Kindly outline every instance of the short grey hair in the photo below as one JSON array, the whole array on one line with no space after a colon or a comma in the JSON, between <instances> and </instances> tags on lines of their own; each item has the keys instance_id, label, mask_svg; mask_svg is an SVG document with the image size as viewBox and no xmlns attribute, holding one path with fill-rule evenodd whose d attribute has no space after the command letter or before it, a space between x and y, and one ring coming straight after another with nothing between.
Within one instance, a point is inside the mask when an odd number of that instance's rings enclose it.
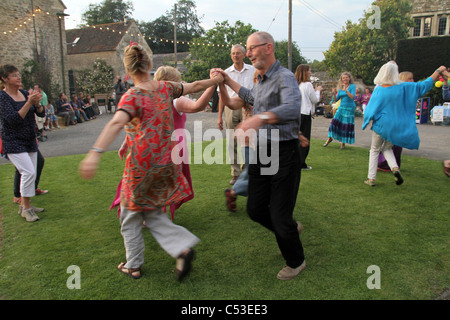
<instances>
[{"instance_id":1,"label":"short grey hair","mask_svg":"<svg viewBox=\"0 0 450 320\"><path fill-rule=\"evenodd\" d=\"M241 50L245 56L246 52L246 50L244 46L240 44L235 44L233 45L231 50L232 50L236 48L242 49Z\"/></svg>"},{"instance_id":2,"label":"short grey hair","mask_svg":"<svg viewBox=\"0 0 450 320\"><path fill-rule=\"evenodd\" d=\"M263 42L272 44L272 45L275 50L275 42L273 36L267 32L259 31L254 33L251 35L255 35Z\"/></svg>"}]
</instances>

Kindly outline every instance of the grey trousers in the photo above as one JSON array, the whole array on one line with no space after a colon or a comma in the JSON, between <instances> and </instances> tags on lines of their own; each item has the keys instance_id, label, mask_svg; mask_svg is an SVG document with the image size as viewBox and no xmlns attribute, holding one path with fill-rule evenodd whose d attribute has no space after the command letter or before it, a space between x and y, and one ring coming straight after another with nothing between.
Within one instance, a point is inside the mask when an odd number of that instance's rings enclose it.
<instances>
[{"instance_id":1,"label":"grey trousers","mask_svg":"<svg viewBox=\"0 0 450 320\"><path fill-rule=\"evenodd\" d=\"M163 213L160 209L152 211L142 212L137 212L131 211L121 206L120 220L121 226L121 233L124 239L124 243L126 252L126 268L140 268L144 262L144 253L145 247L144 238L142 233L144 220L147 228L162 248L170 255L177 259L185 249L194 247L200 240L185 228L175 224L169 219L167 213Z\"/></svg>"},{"instance_id":2,"label":"grey trousers","mask_svg":"<svg viewBox=\"0 0 450 320\"><path fill-rule=\"evenodd\" d=\"M240 175L242 171L242 167L239 163L238 151L238 146L237 139L230 134L227 138L229 145L227 145L227 149L229 154L230 160L232 156L233 161L231 161L231 174L234 178ZM233 110L225 106L224 105L225 123L227 129L235 129L242 120L242 109L237 110ZM230 145L233 140L233 146Z\"/></svg>"}]
</instances>

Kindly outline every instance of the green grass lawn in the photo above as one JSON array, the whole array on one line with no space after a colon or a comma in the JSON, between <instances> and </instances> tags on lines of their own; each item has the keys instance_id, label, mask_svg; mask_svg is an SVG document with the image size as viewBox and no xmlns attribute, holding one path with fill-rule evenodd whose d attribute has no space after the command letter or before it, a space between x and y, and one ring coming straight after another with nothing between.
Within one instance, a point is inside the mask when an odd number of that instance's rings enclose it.
<instances>
[{"instance_id":1,"label":"green grass lawn","mask_svg":"<svg viewBox=\"0 0 450 320\"><path fill-rule=\"evenodd\" d=\"M368 164L368 150L350 146L341 151L337 143L324 148L321 141L313 141L308 163L314 170L303 172L294 218L303 222L304 231L301 237L305 251L307 267L303 273L292 281L279 281L276 276L284 263L272 234L248 218L245 210L246 198L238 197L238 210L235 214L226 210L223 190L229 186L230 165L191 165L195 197L176 212L175 222L186 227L201 239L192 273L181 284L176 281L174 273L174 260L162 250L149 233L145 231L146 243L145 259L140 280L134 280L120 273L115 267L126 258L116 210L109 211L124 166L115 152L105 153L96 177L88 182L80 178L77 169L84 155L47 158L39 187L51 190L47 195L35 197L32 204L45 208L38 222L28 223L17 214L18 206L12 202L14 167L8 164L0 166L0 206L1 210L0 255L0 299L152 299L175 300L231 299L235 300L264 299L278 300L379 299L434 299L449 286L449 180L443 175L441 162L408 156L402 156L402 172L406 183L396 187L392 173L378 173L376 188L364 185ZM366 269L374 264L380 268L381 289L369 289L366 282L371 275ZM72 274L66 271L73 265L80 269L81 289L68 290L67 281Z\"/></svg>"}]
</instances>

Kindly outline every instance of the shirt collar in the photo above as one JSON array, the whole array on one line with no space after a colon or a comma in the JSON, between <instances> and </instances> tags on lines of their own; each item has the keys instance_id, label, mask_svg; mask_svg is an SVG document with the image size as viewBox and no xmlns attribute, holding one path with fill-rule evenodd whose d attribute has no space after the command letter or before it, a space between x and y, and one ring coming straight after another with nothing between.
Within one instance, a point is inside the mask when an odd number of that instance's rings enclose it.
<instances>
[{"instance_id":1,"label":"shirt collar","mask_svg":"<svg viewBox=\"0 0 450 320\"><path fill-rule=\"evenodd\" d=\"M239 72L243 72L244 70L248 70L250 66L248 64L244 63L243 66L242 70L239 71L236 69L234 64L232 65L231 66L231 71Z\"/></svg>"},{"instance_id":2,"label":"shirt collar","mask_svg":"<svg viewBox=\"0 0 450 320\"><path fill-rule=\"evenodd\" d=\"M261 81L265 79L265 78L269 78L280 68L281 64L279 60L276 60L269 68L266 73L262 76L258 75L258 79L262 80Z\"/></svg>"}]
</instances>

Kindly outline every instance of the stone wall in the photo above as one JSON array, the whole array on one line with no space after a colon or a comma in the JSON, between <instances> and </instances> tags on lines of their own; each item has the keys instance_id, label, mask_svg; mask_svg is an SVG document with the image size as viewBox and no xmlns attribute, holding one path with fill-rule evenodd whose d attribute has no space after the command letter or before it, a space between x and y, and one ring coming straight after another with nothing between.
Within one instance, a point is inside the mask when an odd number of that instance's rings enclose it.
<instances>
[{"instance_id":1,"label":"stone wall","mask_svg":"<svg viewBox=\"0 0 450 320\"><path fill-rule=\"evenodd\" d=\"M104 60L109 65L113 68L114 79L118 74L122 79L126 74L123 62L124 54L124 49L133 41L138 43L144 47L148 53L152 56L152 52L144 38L136 36L141 33L135 22L131 22L128 33L124 34L115 50L93 52L74 54L69 54L67 58L67 70L71 70L74 71L74 76L78 78L78 71L92 68L93 63L98 59ZM97 30L90 30L94 32ZM113 84L112 82L111 87L112 89ZM79 80L83 79L76 79Z\"/></svg>"},{"instance_id":2,"label":"stone wall","mask_svg":"<svg viewBox=\"0 0 450 320\"><path fill-rule=\"evenodd\" d=\"M1 59L0 63L6 63L13 64L21 70L25 62L31 59L44 62L44 66L52 76L53 82L58 83L61 87L63 86L61 66L60 26L64 30L64 18L60 19L57 14L64 12L65 7L61 1L57 0L1 0L0 5L0 55ZM66 56L66 46L63 44L63 57ZM62 31L62 40L65 45L65 33ZM35 11L38 7L41 11ZM66 84L69 82L66 76Z\"/></svg>"},{"instance_id":3,"label":"stone wall","mask_svg":"<svg viewBox=\"0 0 450 320\"><path fill-rule=\"evenodd\" d=\"M409 0L412 6L413 6L413 10L411 12L412 15L420 13L439 12L449 12L450 10L450 1L432 0Z\"/></svg>"}]
</instances>

